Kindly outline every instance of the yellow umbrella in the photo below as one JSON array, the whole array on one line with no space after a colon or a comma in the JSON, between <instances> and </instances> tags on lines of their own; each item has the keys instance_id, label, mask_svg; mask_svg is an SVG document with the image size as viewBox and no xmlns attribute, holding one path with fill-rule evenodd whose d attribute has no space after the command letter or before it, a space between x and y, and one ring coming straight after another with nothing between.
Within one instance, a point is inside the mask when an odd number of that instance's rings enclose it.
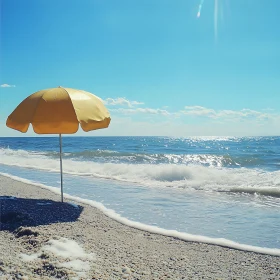
<instances>
[{"instance_id":1,"label":"yellow umbrella","mask_svg":"<svg viewBox=\"0 0 280 280\"><path fill-rule=\"evenodd\" d=\"M110 116L101 99L98 97L88 92L80 90L68 88L59 87L49 89L41 90L32 94L20 103L15 110L11 113L7 119L6 125L11 128L26 133L31 122L34 132L38 134L59 134L60 142L60 160L61 182L61 199L63 203L63 188L62 165L62 141L61 134L71 134L76 133L80 125L83 130L87 132L96 129L107 128L110 123Z\"/></svg>"}]
</instances>

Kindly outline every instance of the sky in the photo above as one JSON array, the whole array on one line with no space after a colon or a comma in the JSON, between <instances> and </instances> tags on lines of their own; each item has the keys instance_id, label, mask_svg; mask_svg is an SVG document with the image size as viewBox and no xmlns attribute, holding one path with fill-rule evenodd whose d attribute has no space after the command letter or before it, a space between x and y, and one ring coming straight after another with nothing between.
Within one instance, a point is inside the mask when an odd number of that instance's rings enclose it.
<instances>
[{"instance_id":1,"label":"sky","mask_svg":"<svg viewBox=\"0 0 280 280\"><path fill-rule=\"evenodd\" d=\"M0 0L1 5L0 80L0 136L35 136L31 126L26 134L9 129L5 124L8 116L24 98L39 90L61 86L89 91L102 98L111 115L112 120L109 128L85 133L80 129L76 135L102 136L157 135L178 137L199 136L233 136L280 135L280 33L279 0L204 0L199 18L197 14L201 0L58 0Z\"/></svg>"}]
</instances>

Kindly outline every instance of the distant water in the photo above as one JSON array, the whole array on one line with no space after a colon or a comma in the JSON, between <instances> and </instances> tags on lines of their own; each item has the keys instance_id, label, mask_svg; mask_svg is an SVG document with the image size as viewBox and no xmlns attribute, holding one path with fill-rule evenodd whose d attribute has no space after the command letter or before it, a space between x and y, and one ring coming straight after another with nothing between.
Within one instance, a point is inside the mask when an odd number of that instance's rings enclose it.
<instances>
[{"instance_id":1,"label":"distant water","mask_svg":"<svg viewBox=\"0 0 280 280\"><path fill-rule=\"evenodd\" d=\"M228 137L203 137L181 138L159 137L63 137L63 163L65 187L66 193L100 202L130 220L167 229L212 237L219 237L250 245L272 248L280 248L280 137L248 137L244 138ZM58 138L50 137L23 138L0 138L0 172L56 187L60 187L59 164L59 146Z\"/></svg>"}]
</instances>

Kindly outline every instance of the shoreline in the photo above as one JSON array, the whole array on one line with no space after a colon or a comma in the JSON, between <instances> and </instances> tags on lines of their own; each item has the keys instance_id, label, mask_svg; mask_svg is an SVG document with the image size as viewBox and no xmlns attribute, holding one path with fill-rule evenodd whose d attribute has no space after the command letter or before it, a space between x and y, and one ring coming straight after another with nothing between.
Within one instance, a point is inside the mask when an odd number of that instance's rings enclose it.
<instances>
[{"instance_id":1,"label":"shoreline","mask_svg":"<svg viewBox=\"0 0 280 280\"><path fill-rule=\"evenodd\" d=\"M20 274L27 279L52 279L60 275L62 279L182 279L218 279L244 278L249 279L280 279L280 257L249 252L203 243L181 240L177 238L161 235L130 227L112 219L99 210L90 205L69 199L65 195L65 201L75 204L65 203L63 206L60 202L60 195L46 189L14 180L4 176L0 176L1 210L2 215L12 203L15 211L26 214L28 220L19 231L0 229L0 251L7 253L0 260L0 276L5 277L11 275ZM60 263L68 258L61 257L57 251L52 250L56 241L60 242L58 248L62 243L75 242L81 247L85 255L79 256L62 267ZM19 233L27 229L34 233L28 235L24 234L18 237ZM48 252L46 260L33 254L42 254L46 251ZM61 217L49 219L48 216L55 216L55 210L59 211ZM22 254L35 257L30 261L26 261ZM43 218L44 213L48 213L47 217ZM7 243L10 251L6 252ZM41 210L42 216L37 215ZM78 268L78 261L82 262ZM81 271L81 267L88 268ZM25 207L29 203L29 208Z\"/></svg>"},{"instance_id":2,"label":"shoreline","mask_svg":"<svg viewBox=\"0 0 280 280\"><path fill-rule=\"evenodd\" d=\"M126 226L145 231L150 233L157 234L169 237L177 238L183 241L192 242L205 243L211 245L215 245L231 249L235 249L239 250L275 256L280 256L280 248L266 247L262 247L240 243L227 239L220 237L215 238L196 234L191 234L170 229L166 229L156 226L146 224L128 219L115 212L114 210L108 208L101 203L96 201L91 200L82 198L64 193L64 197L76 203L81 203L93 207L97 210L101 211L105 215L110 218ZM56 194L60 197L61 195L60 189L42 184L30 181L30 180L19 177L5 173L0 172L0 176L7 177L20 183L23 183L37 187L44 190L50 191Z\"/></svg>"}]
</instances>

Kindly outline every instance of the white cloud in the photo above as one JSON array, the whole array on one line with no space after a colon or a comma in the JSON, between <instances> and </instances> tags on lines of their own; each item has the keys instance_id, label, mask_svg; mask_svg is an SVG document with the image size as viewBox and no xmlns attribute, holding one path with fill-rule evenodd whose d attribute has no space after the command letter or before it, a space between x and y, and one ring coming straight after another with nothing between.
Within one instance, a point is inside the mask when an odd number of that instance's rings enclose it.
<instances>
[{"instance_id":1,"label":"white cloud","mask_svg":"<svg viewBox=\"0 0 280 280\"><path fill-rule=\"evenodd\" d=\"M0 87L4 88L15 87L15 85L3 84L2 83Z\"/></svg>"},{"instance_id":2,"label":"white cloud","mask_svg":"<svg viewBox=\"0 0 280 280\"><path fill-rule=\"evenodd\" d=\"M129 107L133 107L135 106L144 104L144 103L136 101L130 101L125 98L121 97L119 97L115 99L111 98L108 98L103 102L107 105L124 105Z\"/></svg>"},{"instance_id":3,"label":"white cloud","mask_svg":"<svg viewBox=\"0 0 280 280\"><path fill-rule=\"evenodd\" d=\"M131 102L124 98L119 98L115 99L109 98L107 100L107 104L116 105L125 105L130 108L125 108L111 109L110 111L125 115L141 114L145 114L167 116L172 116L177 119L187 116L198 117L196 118L202 117L222 123L230 121L232 122L249 121L254 121L257 123L262 123L265 121L271 121L280 120L280 114L277 113L271 110L269 111L265 110L259 111L249 109L235 110L217 110L200 106L185 106L183 110L172 112L168 111L165 106L163 109L147 108L139 107L137 108L133 107L134 101ZM142 103L138 102L137 101L137 105Z\"/></svg>"},{"instance_id":4,"label":"white cloud","mask_svg":"<svg viewBox=\"0 0 280 280\"><path fill-rule=\"evenodd\" d=\"M271 112L276 110L272 108L271 108L266 108L262 110L264 111Z\"/></svg>"},{"instance_id":5,"label":"white cloud","mask_svg":"<svg viewBox=\"0 0 280 280\"><path fill-rule=\"evenodd\" d=\"M235 110L216 110L207 108L200 106L187 106L186 105L185 110L179 112L183 115L198 116L207 117L211 119L235 120L241 120L248 119L246 120L254 119L259 121L264 120L268 120L279 119L280 115L275 113L271 113L261 112L249 109Z\"/></svg>"},{"instance_id":6,"label":"white cloud","mask_svg":"<svg viewBox=\"0 0 280 280\"><path fill-rule=\"evenodd\" d=\"M184 111L181 111L181 113L187 115L200 116L215 117L216 115L216 114L215 110L206 108L205 107L197 106L186 106Z\"/></svg>"},{"instance_id":7,"label":"white cloud","mask_svg":"<svg viewBox=\"0 0 280 280\"><path fill-rule=\"evenodd\" d=\"M147 114L164 115L166 116L171 114L168 111L160 109L144 108L136 108L128 109L124 108L120 108L118 109L113 109L109 110L112 111L124 114L135 114L140 113Z\"/></svg>"}]
</instances>

